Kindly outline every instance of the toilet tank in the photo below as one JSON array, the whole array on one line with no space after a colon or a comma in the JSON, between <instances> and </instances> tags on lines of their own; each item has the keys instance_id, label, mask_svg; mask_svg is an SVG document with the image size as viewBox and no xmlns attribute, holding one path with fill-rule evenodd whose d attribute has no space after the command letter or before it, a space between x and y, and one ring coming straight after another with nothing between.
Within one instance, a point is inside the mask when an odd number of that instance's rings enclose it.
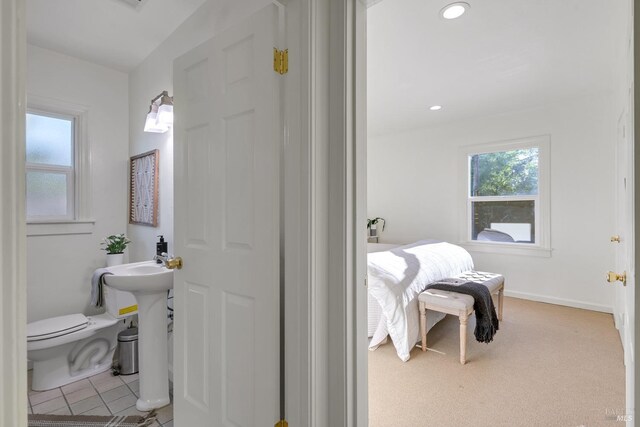
<instances>
[{"instance_id":1,"label":"toilet tank","mask_svg":"<svg viewBox=\"0 0 640 427\"><path fill-rule=\"evenodd\" d=\"M114 317L120 319L128 317L138 313L138 307L136 298L132 293L115 289L103 284L103 294L105 303L105 307L108 313Z\"/></svg>"}]
</instances>

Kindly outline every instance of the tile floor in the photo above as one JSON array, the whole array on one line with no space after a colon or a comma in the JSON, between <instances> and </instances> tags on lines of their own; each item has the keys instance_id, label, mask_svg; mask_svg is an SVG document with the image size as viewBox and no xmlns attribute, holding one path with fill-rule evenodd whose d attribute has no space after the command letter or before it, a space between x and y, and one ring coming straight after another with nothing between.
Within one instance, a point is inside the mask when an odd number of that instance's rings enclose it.
<instances>
[{"instance_id":1,"label":"tile floor","mask_svg":"<svg viewBox=\"0 0 640 427\"><path fill-rule=\"evenodd\" d=\"M90 415L146 415L146 413L136 410L135 405L139 392L139 381L138 374L118 376L112 376L110 371L105 372L67 385L63 387L41 392L31 390L31 370L28 374L29 388L28 409L30 414ZM173 403L157 411L157 422L150 427L173 427Z\"/></svg>"}]
</instances>

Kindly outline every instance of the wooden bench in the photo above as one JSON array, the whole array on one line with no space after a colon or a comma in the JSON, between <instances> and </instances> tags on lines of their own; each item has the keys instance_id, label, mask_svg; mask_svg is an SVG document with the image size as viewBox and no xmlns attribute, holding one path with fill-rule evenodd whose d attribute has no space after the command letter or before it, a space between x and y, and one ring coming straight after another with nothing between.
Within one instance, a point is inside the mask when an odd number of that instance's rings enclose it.
<instances>
[{"instance_id":1,"label":"wooden bench","mask_svg":"<svg viewBox=\"0 0 640 427\"><path fill-rule=\"evenodd\" d=\"M474 298L470 295L433 289L429 289L418 295L420 318L420 330L422 341L422 351L427 351L427 334L426 330L427 318L426 310L432 310L458 316L460 321L460 364L466 364L466 358L467 326L469 316L473 313ZM455 283L462 283L470 281L483 284L487 287L492 295L498 297L497 310L498 319L502 321L504 282L504 277L499 274L475 271L468 271L446 280Z\"/></svg>"}]
</instances>

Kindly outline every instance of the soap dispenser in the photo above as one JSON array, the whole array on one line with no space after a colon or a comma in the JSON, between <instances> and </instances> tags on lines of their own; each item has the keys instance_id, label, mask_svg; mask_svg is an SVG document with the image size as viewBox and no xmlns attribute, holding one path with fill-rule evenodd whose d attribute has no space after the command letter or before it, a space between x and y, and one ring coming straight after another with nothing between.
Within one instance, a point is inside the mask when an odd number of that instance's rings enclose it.
<instances>
[{"instance_id":1,"label":"soap dispenser","mask_svg":"<svg viewBox=\"0 0 640 427\"><path fill-rule=\"evenodd\" d=\"M156 244L156 255L160 256L163 253L168 253L168 244L164 239L163 235L159 235L159 240ZM158 258L157 263L161 263L163 262L159 259Z\"/></svg>"}]
</instances>

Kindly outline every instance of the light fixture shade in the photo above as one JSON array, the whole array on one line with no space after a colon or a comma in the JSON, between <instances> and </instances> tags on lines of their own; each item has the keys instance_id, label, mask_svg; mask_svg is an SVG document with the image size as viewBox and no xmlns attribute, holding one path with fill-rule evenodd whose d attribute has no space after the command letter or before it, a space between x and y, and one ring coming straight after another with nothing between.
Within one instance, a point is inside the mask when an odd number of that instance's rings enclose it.
<instances>
[{"instance_id":1,"label":"light fixture shade","mask_svg":"<svg viewBox=\"0 0 640 427\"><path fill-rule=\"evenodd\" d=\"M159 133L163 133L168 131L168 125L158 122L158 107L156 103L152 103L150 110L146 117L144 129L144 132Z\"/></svg>"},{"instance_id":2,"label":"light fixture shade","mask_svg":"<svg viewBox=\"0 0 640 427\"><path fill-rule=\"evenodd\" d=\"M173 98L169 96L167 91L163 91L161 94L152 99L149 111L146 118L144 132L165 133L173 124Z\"/></svg>"},{"instance_id":3,"label":"light fixture shade","mask_svg":"<svg viewBox=\"0 0 640 427\"><path fill-rule=\"evenodd\" d=\"M168 126L173 125L173 105L166 104L162 104L158 107L157 120L158 124L162 124Z\"/></svg>"},{"instance_id":4,"label":"light fixture shade","mask_svg":"<svg viewBox=\"0 0 640 427\"><path fill-rule=\"evenodd\" d=\"M167 91L164 91L160 96L158 111L158 116L157 118L158 122L169 126L173 126L173 98L169 96Z\"/></svg>"}]
</instances>

